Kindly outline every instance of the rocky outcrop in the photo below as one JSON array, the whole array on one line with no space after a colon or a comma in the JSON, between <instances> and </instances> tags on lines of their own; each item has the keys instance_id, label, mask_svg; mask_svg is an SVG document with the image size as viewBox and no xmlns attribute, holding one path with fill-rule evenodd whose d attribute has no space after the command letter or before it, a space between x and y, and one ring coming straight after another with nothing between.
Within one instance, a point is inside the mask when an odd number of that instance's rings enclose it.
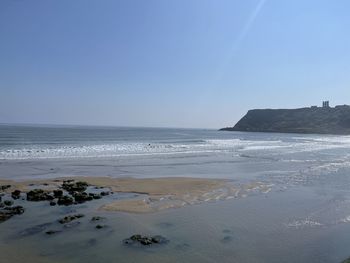
<instances>
[{"instance_id":1,"label":"rocky outcrop","mask_svg":"<svg viewBox=\"0 0 350 263\"><path fill-rule=\"evenodd\" d=\"M343 105L345 106L337 106L333 108L329 107L315 107L295 109L259 109L251 110L240 120L239 120L235 126L221 129L225 131L265 132L296 133L336 134L350 134L350 106Z\"/></svg>"}]
</instances>

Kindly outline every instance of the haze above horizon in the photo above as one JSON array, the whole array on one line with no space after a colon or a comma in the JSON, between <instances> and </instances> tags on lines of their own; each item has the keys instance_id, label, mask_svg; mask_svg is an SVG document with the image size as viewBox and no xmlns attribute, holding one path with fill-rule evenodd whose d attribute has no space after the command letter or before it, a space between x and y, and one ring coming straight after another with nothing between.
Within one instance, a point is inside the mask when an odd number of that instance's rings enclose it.
<instances>
[{"instance_id":1,"label":"haze above horizon","mask_svg":"<svg viewBox=\"0 0 350 263\"><path fill-rule=\"evenodd\" d=\"M295 108L319 105L324 100L330 100L331 106L349 104L344 98L350 98L349 82L350 40L349 1L303 0L278 1L274 0L218 1L200 0L158 1L66 0L55 1L49 0L21 1L5 0L0 2L0 123L32 123L82 125L205 128L220 128L234 125L250 108Z\"/></svg>"}]
</instances>

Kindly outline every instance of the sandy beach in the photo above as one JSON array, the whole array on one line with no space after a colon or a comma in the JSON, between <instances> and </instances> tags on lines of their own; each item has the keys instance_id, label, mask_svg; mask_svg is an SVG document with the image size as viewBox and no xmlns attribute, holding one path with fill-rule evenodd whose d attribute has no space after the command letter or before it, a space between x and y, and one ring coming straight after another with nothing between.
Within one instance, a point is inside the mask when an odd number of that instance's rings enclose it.
<instances>
[{"instance_id":1,"label":"sandy beach","mask_svg":"<svg viewBox=\"0 0 350 263\"><path fill-rule=\"evenodd\" d=\"M19 190L23 193L27 193L34 189L42 189L48 193L56 189L60 189L63 181L85 182L92 187L97 188L105 188L114 193L130 193L137 194L130 198L111 202L103 205L98 209L106 211L118 211L134 213L149 213L171 208L177 208L189 205L199 204L205 202L224 200L242 196L248 191L257 190L264 192L269 190L270 186L257 182L247 184L238 186L228 180L220 179L190 178L180 177L158 178L147 178L143 179L127 178L93 177L69 177L67 178L60 178L40 180L17 181L9 180L0 180L0 185L7 185L12 186L3 190L9 194L15 190Z\"/></svg>"},{"instance_id":2,"label":"sandy beach","mask_svg":"<svg viewBox=\"0 0 350 263\"><path fill-rule=\"evenodd\" d=\"M349 156L350 142L348 137L336 138L327 136L270 134L229 134L212 131L141 129L126 130L122 129L96 129L68 128L46 129L12 127L3 136L3 141L9 142L14 134L21 133L27 140L25 146L20 138L14 146L4 146L0 152L1 159L0 194L0 263L26 262L30 263L45 262L83 263L108 262L226 262L286 262L341 262L348 257L350 197L348 187L350 180ZM111 131L119 139L111 141ZM55 141L56 136L65 136L59 142Z\"/></svg>"}]
</instances>

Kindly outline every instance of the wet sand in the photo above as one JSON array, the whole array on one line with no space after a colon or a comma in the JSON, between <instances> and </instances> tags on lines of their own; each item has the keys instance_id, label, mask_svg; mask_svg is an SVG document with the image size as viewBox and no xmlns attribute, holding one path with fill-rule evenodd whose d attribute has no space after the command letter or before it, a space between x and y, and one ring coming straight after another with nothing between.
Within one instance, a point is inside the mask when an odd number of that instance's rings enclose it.
<instances>
[{"instance_id":1,"label":"wet sand","mask_svg":"<svg viewBox=\"0 0 350 263\"><path fill-rule=\"evenodd\" d=\"M114 192L121 193L133 193L138 194L131 198L114 201L103 205L98 209L108 211L118 211L134 213L144 213L155 212L166 209L184 207L182 206L197 204L205 202L230 199L240 196L244 196L248 191L257 190L264 192L269 191L270 186L257 182L237 186L229 180L173 177L165 178L148 178L144 179L126 178L94 177L77 177L67 178L62 178L39 180L22 181L0 180L0 185L11 185L11 188L4 190L8 193L16 189L26 192L35 188L39 188L49 191L59 188L64 180L84 181L93 186L107 188Z\"/></svg>"}]
</instances>

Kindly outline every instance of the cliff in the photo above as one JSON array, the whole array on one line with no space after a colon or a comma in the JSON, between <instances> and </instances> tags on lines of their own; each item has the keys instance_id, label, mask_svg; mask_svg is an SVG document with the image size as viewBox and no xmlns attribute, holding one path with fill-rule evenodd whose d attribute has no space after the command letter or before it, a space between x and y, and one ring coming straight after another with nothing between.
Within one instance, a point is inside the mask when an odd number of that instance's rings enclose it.
<instances>
[{"instance_id":1,"label":"cliff","mask_svg":"<svg viewBox=\"0 0 350 263\"><path fill-rule=\"evenodd\" d=\"M233 127L224 128L220 130L233 131L262 132L298 133L336 134L350 134L350 106L345 105L343 106L337 106L333 108L329 107L317 107L294 109L261 109L249 110L247 114Z\"/></svg>"}]
</instances>

